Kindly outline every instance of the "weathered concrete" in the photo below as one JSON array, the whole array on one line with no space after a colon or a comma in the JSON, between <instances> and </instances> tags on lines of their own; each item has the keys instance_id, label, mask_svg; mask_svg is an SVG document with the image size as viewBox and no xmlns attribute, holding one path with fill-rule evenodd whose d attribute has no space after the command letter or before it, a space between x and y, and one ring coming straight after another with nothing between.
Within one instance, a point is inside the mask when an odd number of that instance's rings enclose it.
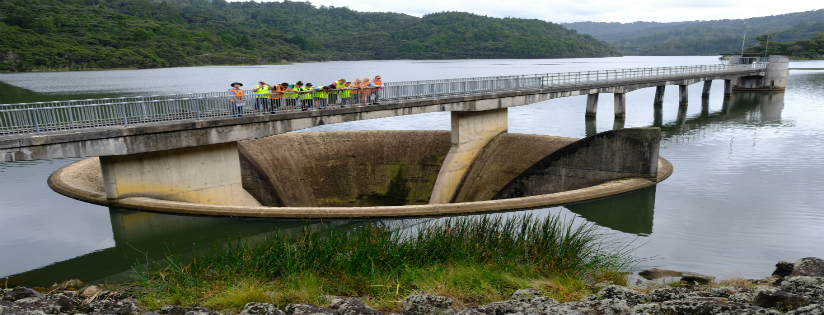
<instances>
[{"instance_id":1,"label":"weathered concrete","mask_svg":"<svg viewBox=\"0 0 824 315\"><path fill-rule=\"evenodd\" d=\"M702 97L704 97L705 98L710 96L712 81L707 80L709 81L704 81L702 93Z\"/></svg>"},{"instance_id":2,"label":"weathered concrete","mask_svg":"<svg viewBox=\"0 0 824 315\"><path fill-rule=\"evenodd\" d=\"M587 97L586 109L585 113L585 117L595 117L597 112L597 108L599 95L598 93L593 93L595 94L588 94Z\"/></svg>"},{"instance_id":3,"label":"weathered concrete","mask_svg":"<svg viewBox=\"0 0 824 315\"><path fill-rule=\"evenodd\" d=\"M679 106L688 106L688 85L679 85Z\"/></svg>"},{"instance_id":4,"label":"weathered concrete","mask_svg":"<svg viewBox=\"0 0 824 315\"><path fill-rule=\"evenodd\" d=\"M768 63L763 75L740 76L734 83L732 88L736 90L759 91L763 90L770 91L782 91L786 88L786 83L789 73L789 56L783 55L771 55Z\"/></svg>"},{"instance_id":5,"label":"weathered concrete","mask_svg":"<svg viewBox=\"0 0 824 315\"><path fill-rule=\"evenodd\" d=\"M347 131L343 132L317 132L293 133L240 142L239 148L242 161L243 187L265 206L282 207L356 207L427 204L439 171L450 148L450 133L446 131Z\"/></svg>"},{"instance_id":6,"label":"weathered concrete","mask_svg":"<svg viewBox=\"0 0 824 315\"><path fill-rule=\"evenodd\" d=\"M624 129L625 125L625 119L623 118L617 118L617 117L614 119L613 128L611 129L615 130Z\"/></svg>"},{"instance_id":7,"label":"weathered concrete","mask_svg":"<svg viewBox=\"0 0 824 315\"><path fill-rule=\"evenodd\" d=\"M478 155L492 139L502 133L507 131L508 109L502 109L479 112L451 112L451 147L441 168L431 194L430 204L440 204L452 202L464 180L464 176Z\"/></svg>"},{"instance_id":8,"label":"weathered concrete","mask_svg":"<svg viewBox=\"0 0 824 315\"><path fill-rule=\"evenodd\" d=\"M502 133L493 139L478 156L466 174L464 182L456 195L454 202L469 202L491 200L507 184L543 158L563 147L580 140L575 138L555 137L537 135Z\"/></svg>"},{"instance_id":9,"label":"weathered concrete","mask_svg":"<svg viewBox=\"0 0 824 315\"><path fill-rule=\"evenodd\" d=\"M654 101L654 105L662 105L665 93L665 90L666 86L662 85L660 86L656 86L656 89Z\"/></svg>"},{"instance_id":10,"label":"weathered concrete","mask_svg":"<svg viewBox=\"0 0 824 315\"><path fill-rule=\"evenodd\" d=\"M732 80L724 80L724 96L727 97L731 96L732 92Z\"/></svg>"},{"instance_id":11,"label":"weathered concrete","mask_svg":"<svg viewBox=\"0 0 824 315\"><path fill-rule=\"evenodd\" d=\"M614 112L615 118L624 118L626 115L626 94L624 93L615 93L614 96Z\"/></svg>"},{"instance_id":12,"label":"weathered concrete","mask_svg":"<svg viewBox=\"0 0 824 315\"><path fill-rule=\"evenodd\" d=\"M610 181L591 187L547 195L499 200L429 205L354 207L282 207L215 205L181 202L142 197L131 197L107 201L102 183L102 173L100 164L93 158L67 165L56 172L49 179L50 186L60 193L86 201L117 207L188 214L259 217L314 218L393 217L450 214L495 211L564 204L606 197L648 187L667 178L672 172L672 165L662 158L658 159L658 175L653 178L633 178ZM271 183L285 186L298 185L283 189L302 189L301 176L314 176L315 174L303 175L290 179L291 174L301 174L292 170L301 167L321 168L326 174L320 175L326 179L337 176L327 174L345 169L340 159L359 159L346 156L342 153L357 143L347 142L336 144L332 142L342 139L339 135L328 135L327 140L284 147L276 145L291 143L297 137L324 138L325 133L301 133L277 136L280 140L269 144L256 153L264 156L279 155L279 158L270 158L260 164L271 166L266 172L279 173L276 178L285 178L283 182L275 180ZM515 141L507 146L505 141L494 141L502 146L490 144L476 162L482 164L493 159L481 156L494 157L500 162L507 159L507 150L527 147L544 152L548 152L568 141L575 139L532 135L504 134L499 135L496 140L505 138ZM405 140L415 142L435 141L441 144L427 147L419 147L418 151L439 150L445 153L450 145L449 133L445 131L390 131L389 133L407 134L398 138L426 138L430 140ZM382 135L386 131L340 133L376 133L385 142L374 151L377 156L387 155L376 151L387 150L419 158L423 154L411 149L395 148L393 136ZM280 153L301 146L304 150L333 151L306 155L303 163L278 167L278 159L289 158L286 154ZM490 174L501 174L518 171L512 167L523 168L515 158L508 163L487 163L483 165L503 165L507 168ZM432 178L439 170L437 163L432 167L420 167L421 172L428 172ZM361 167L348 176L354 180L359 172L369 168ZM247 147L252 145L248 142L272 141L266 138L241 143ZM519 152L519 155L534 160L537 156ZM320 158L338 156L338 161L327 161ZM360 177L374 176L381 172L377 170ZM406 143L398 147L414 147L415 143ZM482 174L471 175L466 176L478 180ZM352 135L352 139L362 139L364 135ZM414 181L407 181L407 187L414 187ZM478 182L475 187L482 188L483 182ZM83 174L83 176L70 176L66 174ZM369 158L377 157L370 152ZM383 192L389 184L384 183ZM349 166L355 162L344 162ZM330 150L320 149L327 146ZM410 172L409 179L414 175Z\"/></svg>"},{"instance_id":13,"label":"weathered concrete","mask_svg":"<svg viewBox=\"0 0 824 315\"><path fill-rule=\"evenodd\" d=\"M730 80L742 76L763 75L763 70L753 69L723 74L695 74L676 79L624 81L620 83L582 85L473 95L452 96L435 99L427 99L398 102L383 100L380 105L265 115L259 115L229 118L208 118L196 121L181 121L134 125L129 127L117 126L67 132L45 133L39 136L27 135L0 137L0 160L6 161L133 154L261 138L325 124L442 111L479 111L525 105L557 98L599 93L625 93L643 88L667 85L687 85L709 80Z\"/></svg>"},{"instance_id":14,"label":"weathered concrete","mask_svg":"<svg viewBox=\"0 0 824 315\"><path fill-rule=\"evenodd\" d=\"M540 160L504 187L493 199L504 199L549 194L592 186L611 180L634 177L653 178L658 175L658 153L661 133L659 128L631 128L604 132L569 145Z\"/></svg>"},{"instance_id":15,"label":"weathered concrete","mask_svg":"<svg viewBox=\"0 0 824 315\"><path fill-rule=\"evenodd\" d=\"M130 197L150 197L164 200L221 205L256 206L261 204L242 188L237 143L229 143L119 156L107 156L99 157L107 199L112 200Z\"/></svg>"}]
</instances>

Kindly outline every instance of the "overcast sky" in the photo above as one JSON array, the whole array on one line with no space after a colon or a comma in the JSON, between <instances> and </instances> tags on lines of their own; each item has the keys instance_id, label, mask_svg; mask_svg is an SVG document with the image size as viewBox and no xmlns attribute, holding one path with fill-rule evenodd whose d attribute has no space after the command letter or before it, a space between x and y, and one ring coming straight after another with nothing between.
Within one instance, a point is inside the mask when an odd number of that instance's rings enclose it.
<instances>
[{"instance_id":1,"label":"overcast sky","mask_svg":"<svg viewBox=\"0 0 824 315\"><path fill-rule=\"evenodd\" d=\"M824 8L824 3L818 0L790 0L786 1L762 0L735 1L731 0L691 0L683 1L661 0L634 1L598 0L552 0L548 1L504 0L415 0L390 1L370 0L310 0L315 6L345 6L358 11L375 11L404 13L417 16L444 11L454 11L467 12L498 17L534 18L557 23L583 21L616 22L651 21L667 22L678 21L734 19L773 15L819 9Z\"/></svg>"}]
</instances>

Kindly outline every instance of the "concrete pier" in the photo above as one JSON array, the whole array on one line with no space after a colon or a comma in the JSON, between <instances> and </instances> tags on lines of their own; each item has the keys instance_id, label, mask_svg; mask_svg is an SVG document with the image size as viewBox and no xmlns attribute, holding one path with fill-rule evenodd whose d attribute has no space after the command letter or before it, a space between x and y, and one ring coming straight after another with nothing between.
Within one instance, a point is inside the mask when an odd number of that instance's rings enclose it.
<instances>
[{"instance_id":1,"label":"concrete pier","mask_svg":"<svg viewBox=\"0 0 824 315\"><path fill-rule=\"evenodd\" d=\"M624 93L614 93L614 104L615 118L619 118L623 119L626 115L626 94Z\"/></svg>"},{"instance_id":2,"label":"concrete pier","mask_svg":"<svg viewBox=\"0 0 824 315\"><path fill-rule=\"evenodd\" d=\"M226 143L129 155L101 156L100 162L107 199L114 200L130 197L147 197L165 200L217 205L260 206L259 202L242 187L237 142Z\"/></svg>"},{"instance_id":3,"label":"concrete pier","mask_svg":"<svg viewBox=\"0 0 824 315\"><path fill-rule=\"evenodd\" d=\"M429 204L444 204L452 202L462 183L465 174L477 156L492 139L499 134L507 131L507 108L482 111L451 111L451 147L442 165L434 186Z\"/></svg>"},{"instance_id":4,"label":"concrete pier","mask_svg":"<svg viewBox=\"0 0 824 315\"><path fill-rule=\"evenodd\" d=\"M732 85L731 81L733 80L724 80L724 96L726 97L730 97L732 93Z\"/></svg>"},{"instance_id":5,"label":"concrete pier","mask_svg":"<svg viewBox=\"0 0 824 315\"><path fill-rule=\"evenodd\" d=\"M585 114L586 117L595 117L597 112L597 107L598 103L599 93L595 93L593 94L588 94L587 97L586 113Z\"/></svg>"},{"instance_id":6,"label":"concrete pier","mask_svg":"<svg viewBox=\"0 0 824 315\"><path fill-rule=\"evenodd\" d=\"M595 118L593 117L586 117L585 120L585 135L588 137L597 134L597 122Z\"/></svg>"},{"instance_id":7,"label":"concrete pier","mask_svg":"<svg viewBox=\"0 0 824 315\"><path fill-rule=\"evenodd\" d=\"M612 130L617 130L624 129L625 123L625 119L623 118L615 118Z\"/></svg>"},{"instance_id":8,"label":"concrete pier","mask_svg":"<svg viewBox=\"0 0 824 315\"><path fill-rule=\"evenodd\" d=\"M662 85L663 86L656 86L656 89L654 101L654 105L662 105L666 86Z\"/></svg>"},{"instance_id":9,"label":"concrete pier","mask_svg":"<svg viewBox=\"0 0 824 315\"><path fill-rule=\"evenodd\" d=\"M710 96L710 93L712 82L711 80L706 80L708 81L704 81L702 95L703 98L706 98Z\"/></svg>"},{"instance_id":10,"label":"concrete pier","mask_svg":"<svg viewBox=\"0 0 824 315\"><path fill-rule=\"evenodd\" d=\"M659 105L655 105L657 106L654 106L654 110L653 114L654 116L653 123L653 127L661 127L663 124L663 106Z\"/></svg>"},{"instance_id":11,"label":"concrete pier","mask_svg":"<svg viewBox=\"0 0 824 315\"><path fill-rule=\"evenodd\" d=\"M679 106L688 106L688 86L686 85L679 85Z\"/></svg>"}]
</instances>

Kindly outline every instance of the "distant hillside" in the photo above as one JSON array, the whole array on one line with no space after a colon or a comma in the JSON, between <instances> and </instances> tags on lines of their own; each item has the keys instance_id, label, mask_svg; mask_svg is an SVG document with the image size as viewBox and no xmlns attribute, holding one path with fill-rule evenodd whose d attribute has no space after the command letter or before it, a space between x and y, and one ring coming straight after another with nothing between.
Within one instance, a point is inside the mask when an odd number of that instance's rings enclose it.
<instances>
[{"instance_id":1,"label":"distant hillside","mask_svg":"<svg viewBox=\"0 0 824 315\"><path fill-rule=\"evenodd\" d=\"M739 51L741 47L745 24L747 29L747 46L757 45L758 41L755 37L769 32L776 34L775 41L794 41L809 38L823 27L824 9L810 11L745 19L663 23L651 22L617 23L585 22L567 23L562 25L615 45L624 55L713 55Z\"/></svg>"},{"instance_id":2,"label":"distant hillside","mask_svg":"<svg viewBox=\"0 0 824 315\"><path fill-rule=\"evenodd\" d=\"M760 42L758 46L750 47L745 52L749 53L789 54L792 59L824 59L824 31L812 35L810 38L792 42L773 42L773 37L767 44L767 35L758 36Z\"/></svg>"},{"instance_id":3,"label":"distant hillside","mask_svg":"<svg viewBox=\"0 0 824 315\"><path fill-rule=\"evenodd\" d=\"M219 0L0 0L0 71L20 71L66 69L142 68L219 64L264 64L286 61L392 59L528 58L601 57L619 55L615 48L588 35L583 35L557 24L537 20L493 18L465 13L447 12L432 14L419 18L403 14L358 12L346 8L314 6L307 2L229 2Z\"/></svg>"}]
</instances>

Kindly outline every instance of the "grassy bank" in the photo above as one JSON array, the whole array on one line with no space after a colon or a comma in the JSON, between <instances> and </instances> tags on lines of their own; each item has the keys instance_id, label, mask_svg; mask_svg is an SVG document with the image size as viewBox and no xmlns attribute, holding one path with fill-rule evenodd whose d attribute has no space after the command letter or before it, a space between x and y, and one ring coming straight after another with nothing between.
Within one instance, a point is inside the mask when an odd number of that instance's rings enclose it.
<instances>
[{"instance_id":1,"label":"grassy bank","mask_svg":"<svg viewBox=\"0 0 824 315\"><path fill-rule=\"evenodd\" d=\"M529 215L507 217L494 215L442 219L402 229L367 225L355 230L320 233L308 230L296 236L275 233L264 241L231 245L216 245L205 254L192 261L182 261L174 255L162 261L149 262L149 270L138 270L138 285L145 288L140 297L145 307L154 308L167 304L206 305L216 310L238 312L248 301L270 302L280 307L297 302L321 304L320 296L326 294L359 297L378 309L399 309L403 298L414 292L427 292L451 297L458 304L478 304L504 300L517 288L539 287L557 300L575 300L588 293L583 281L611 280L619 283L624 282L624 272L636 262L627 247L598 232L593 225L568 222L557 216L541 218Z\"/></svg>"}]
</instances>

